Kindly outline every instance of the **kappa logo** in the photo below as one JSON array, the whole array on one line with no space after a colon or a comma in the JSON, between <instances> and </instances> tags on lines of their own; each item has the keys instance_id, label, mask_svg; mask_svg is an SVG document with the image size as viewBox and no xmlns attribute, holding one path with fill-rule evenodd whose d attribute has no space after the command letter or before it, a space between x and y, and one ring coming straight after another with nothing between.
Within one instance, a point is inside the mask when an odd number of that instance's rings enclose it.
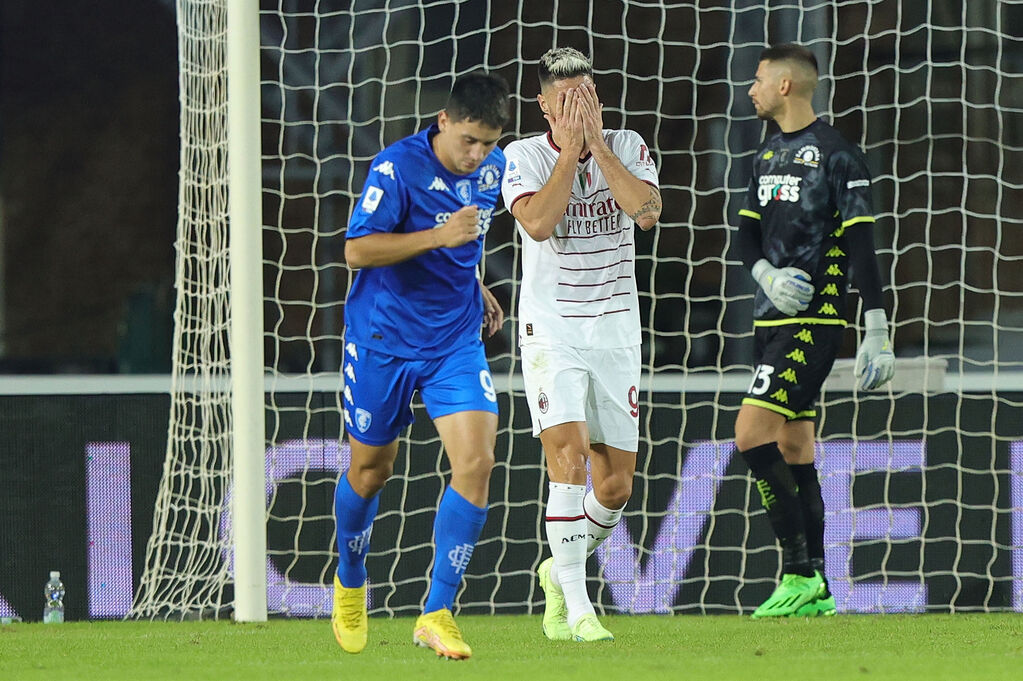
<instances>
[{"instance_id":1,"label":"kappa logo","mask_svg":"<svg viewBox=\"0 0 1023 681\"><path fill-rule=\"evenodd\" d=\"M814 145L803 145L797 152L793 162L798 165L804 165L809 167L818 168L821 158L821 153L818 147Z\"/></svg>"},{"instance_id":2,"label":"kappa logo","mask_svg":"<svg viewBox=\"0 0 1023 681\"><path fill-rule=\"evenodd\" d=\"M367 213L372 214L377 208L384 192L380 187L370 186L366 190L361 206L362 210Z\"/></svg>"},{"instance_id":3,"label":"kappa logo","mask_svg":"<svg viewBox=\"0 0 1023 681\"><path fill-rule=\"evenodd\" d=\"M449 191L449 188L440 177L435 176L433 180L429 186L428 185L428 190L441 191Z\"/></svg>"},{"instance_id":4,"label":"kappa logo","mask_svg":"<svg viewBox=\"0 0 1023 681\"><path fill-rule=\"evenodd\" d=\"M501 176L499 169L496 165L491 164L487 164L480 169L477 184L478 191L485 192L493 189L497 187Z\"/></svg>"},{"instance_id":5,"label":"kappa logo","mask_svg":"<svg viewBox=\"0 0 1023 681\"><path fill-rule=\"evenodd\" d=\"M346 363L344 371L346 377L353 383L357 383L355 373L353 367L351 363Z\"/></svg>"},{"instance_id":6,"label":"kappa logo","mask_svg":"<svg viewBox=\"0 0 1023 681\"><path fill-rule=\"evenodd\" d=\"M467 180L459 180L456 184L455 189L455 193L465 206L472 204L472 185L471 181L466 179Z\"/></svg>"},{"instance_id":7,"label":"kappa logo","mask_svg":"<svg viewBox=\"0 0 1023 681\"><path fill-rule=\"evenodd\" d=\"M357 347L353 342L348 342L345 347L346 351L351 357L357 361L359 360L358 352Z\"/></svg>"},{"instance_id":8,"label":"kappa logo","mask_svg":"<svg viewBox=\"0 0 1023 681\"><path fill-rule=\"evenodd\" d=\"M353 419L352 421L349 410L346 407L343 412L344 421L348 427L354 427Z\"/></svg>"},{"instance_id":9,"label":"kappa logo","mask_svg":"<svg viewBox=\"0 0 1023 681\"><path fill-rule=\"evenodd\" d=\"M362 408L356 408L356 414L355 418L356 422L356 426L360 432L365 433L371 425L372 419L372 413Z\"/></svg>"},{"instance_id":10,"label":"kappa logo","mask_svg":"<svg viewBox=\"0 0 1023 681\"><path fill-rule=\"evenodd\" d=\"M373 172L377 172L395 181L394 167L392 161L385 161L371 168Z\"/></svg>"}]
</instances>

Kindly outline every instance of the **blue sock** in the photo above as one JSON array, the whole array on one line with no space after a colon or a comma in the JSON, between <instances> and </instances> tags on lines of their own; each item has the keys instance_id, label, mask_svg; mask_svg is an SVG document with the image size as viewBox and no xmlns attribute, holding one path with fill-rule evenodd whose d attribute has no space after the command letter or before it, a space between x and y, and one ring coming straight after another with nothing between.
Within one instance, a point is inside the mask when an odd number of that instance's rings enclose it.
<instances>
[{"instance_id":1,"label":"blue sock","mask_svg":"<svg viewBox=\"0 0 1023 681\"><path fill-rule=\"evenodd\" d=\"M365 560L369 547L372 524L378 509L379 493L370 499L363 498L354 491L347 479L347 470L341 474L335 493L335 513L339 559L337 574L342 585L348 588L361 587L367 579Z\"/></svg>"},{"instance_id":2,"label":"blue sock","mask_svg":"<svg viewBox=\"0 0 1023 681\"><path fill-rule=\"evenodd\" d=\"M423 612L427 613L446 608L450 610L475 546L486 520L487 508L475 506L448 485L443 495L437 511L434 526L434 539L436 551L429 592Z\"/></svg>"}]
</instances>

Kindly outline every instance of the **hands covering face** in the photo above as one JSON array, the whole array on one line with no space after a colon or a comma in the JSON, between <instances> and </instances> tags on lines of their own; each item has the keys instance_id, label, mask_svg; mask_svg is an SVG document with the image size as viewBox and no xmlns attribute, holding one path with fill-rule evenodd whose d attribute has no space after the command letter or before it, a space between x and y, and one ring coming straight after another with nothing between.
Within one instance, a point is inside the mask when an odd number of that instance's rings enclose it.
<instances>
[{"instance_id":1,"label":"hands covering face","mask_svg":"<svg viewBox=\"0 0 1023 681\"><path fill-rule=\"evenodd\" d=\"M580 103L580 114L585 142L588 147L592 149L594 145L603 142L603 135L602 106L598 98L593 81L588 76L583 78L583 82L576 90L576 96Z\"/></svg>"},{"instance_id":2,"label":"hands covering face","mask_svg":"<svg viewBox=\"0 0 1023 681\"><path fill-rule=\"evenodd\" d=\"M558 92L551 108L543 114L550 126L555 143L560 149L582 150L585 145L590 147L603 141L602 105L600 103L592 80L587 75L577 87L564 89Z\"/></svg>"}]
</instances>

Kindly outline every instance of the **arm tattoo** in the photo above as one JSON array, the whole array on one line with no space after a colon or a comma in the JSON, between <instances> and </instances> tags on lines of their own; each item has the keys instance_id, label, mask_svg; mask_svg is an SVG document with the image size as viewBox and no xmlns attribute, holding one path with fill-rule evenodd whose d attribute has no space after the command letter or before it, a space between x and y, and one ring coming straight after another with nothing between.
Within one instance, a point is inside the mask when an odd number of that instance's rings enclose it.
<instances>
[{"instance_id":1,"label":"arm tattoo","mask_svg":"<svg viewBox=\"0 0 1023 681\"><path fill-rule=\"evenodd\" d=\"M650 188L650 198L634 212L628 216L635 222L642 217L649 214L659 214L662 207L661 199L658 191L654 188Z\"/></svg>"}]
</instances>

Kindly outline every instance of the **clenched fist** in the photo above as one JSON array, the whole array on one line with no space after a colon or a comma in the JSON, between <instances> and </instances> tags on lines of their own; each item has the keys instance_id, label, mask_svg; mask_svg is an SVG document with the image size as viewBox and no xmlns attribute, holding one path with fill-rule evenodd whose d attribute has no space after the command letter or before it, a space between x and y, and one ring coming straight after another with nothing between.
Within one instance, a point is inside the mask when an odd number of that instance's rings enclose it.
<instances>
[{"instance_id":1,"label":"clenched fist","mask_svg":"<svg viewBox=\"0 0 1023 681\"><path fill-rule=\"evenodd\" d=\"M453 213L443 226L436 228L436 233L439 240L439 246L445 248L454 248L465 244L476 239L480 233L480 228L478 222L478 208L474 205L464 207Z\"/></svg>"}]
</instances>

